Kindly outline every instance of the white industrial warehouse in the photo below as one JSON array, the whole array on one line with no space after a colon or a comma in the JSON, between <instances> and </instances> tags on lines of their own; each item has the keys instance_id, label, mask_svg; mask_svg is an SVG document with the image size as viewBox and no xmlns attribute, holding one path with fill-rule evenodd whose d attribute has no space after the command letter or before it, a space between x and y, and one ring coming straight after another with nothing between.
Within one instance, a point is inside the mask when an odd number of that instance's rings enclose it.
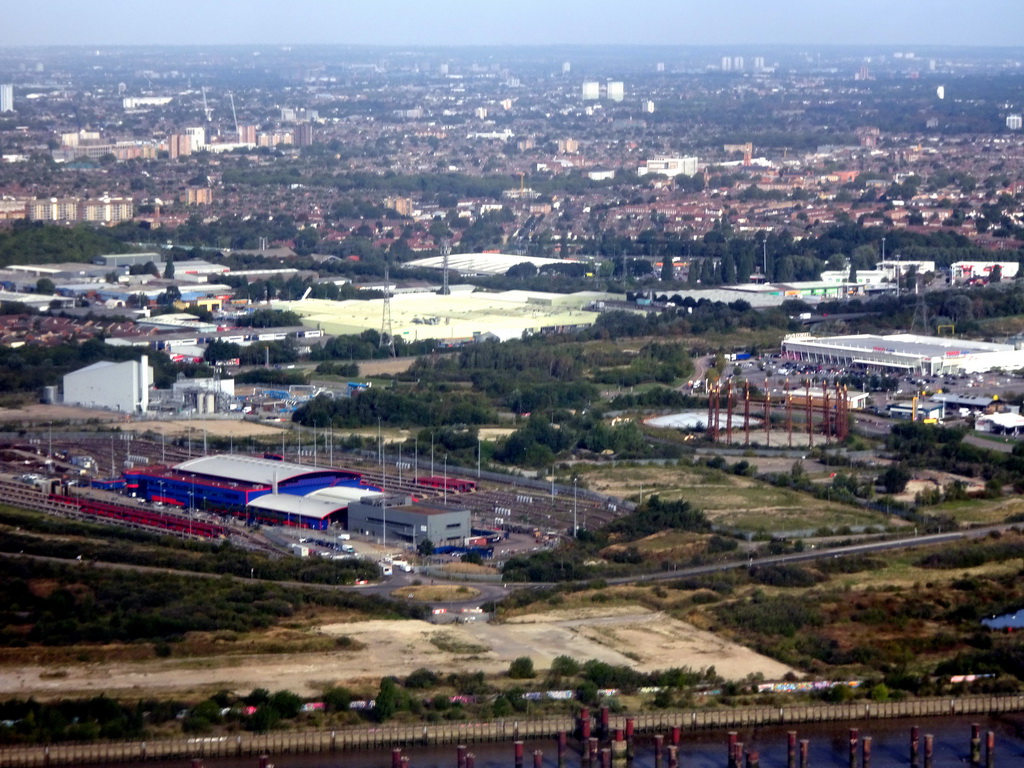
<instances>
[{"instance_id":1,"label":"white industrial warehouse","mask_svg":"<svg viewBox=\"0 0 1024 768\"><path fill-rule=\"evenodd\" d=\"M128 361L120 363L101 361L63 376L64 404L96 408L104 408L125 413L136 413L148 411L150 392L153 383L153 369L148 362L148 356L143 355L140 361Z\"/></svg>"},{"instance_id":2,"label":"white industrial warehouse","mask_svg":"<svg viewBox=\"0 0 1024 768\"><path fill-rule=\"evenodd\" d=\"M462 276L473 275L504 275L511 268L520 264L529 263L539 270L546 266L557 265L578 265L578 261L523 255L495 253L466 253L464 254L450 254L448 258L448 267ZM408 262L405 266L411 268L427 268L440 270L444 268L444 256L432 256Z\"/></svg>"},{"instance_id":3,"label":"white industrial warehouse","mask_svg":"<svg viewBox=\"0 0 1024 768\"><path fill-rule=\"evenodd\" d=\"M977 373L995 370L1015 371L1024 367L1024 350L1013 345L910 334L875 335L862 334L817 338L807 334L793 334L786 337L782 342L783 355L792 359L842 366L861 365L871 369L918 372L930 375L949 373Z\"/></svg>"}]
</instances>

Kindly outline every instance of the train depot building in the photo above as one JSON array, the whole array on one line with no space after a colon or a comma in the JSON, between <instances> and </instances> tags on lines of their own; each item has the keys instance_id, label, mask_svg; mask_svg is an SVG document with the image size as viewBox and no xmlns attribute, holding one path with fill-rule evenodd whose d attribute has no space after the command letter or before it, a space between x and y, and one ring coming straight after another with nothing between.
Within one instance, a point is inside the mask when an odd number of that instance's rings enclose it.
<instances>
[{"instance_id":1,"label":"train depot building","mask_svg":"<svg viewBox=\"0 0 1024 768\"><path fill-rule=\"evenodd\" d=\"M318 468L282 461L245 456L220 455L192 459L172 467L146 466L126 471L124 477L127 490L147 500L182 507L230 513L252 522L288 525L325 530L333 523L347 525L346 513L351 500L379 493L379 488L365 484L360 473L332 468Z\"/></svg>"}]
</instances>

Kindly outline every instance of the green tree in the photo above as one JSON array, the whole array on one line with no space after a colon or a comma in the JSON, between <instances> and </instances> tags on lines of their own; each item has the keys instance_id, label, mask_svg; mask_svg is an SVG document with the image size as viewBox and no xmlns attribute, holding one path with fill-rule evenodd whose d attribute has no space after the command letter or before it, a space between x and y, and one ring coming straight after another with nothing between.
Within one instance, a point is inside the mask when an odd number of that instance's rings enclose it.
<instances>
[{"instance_id":1,"label":"green tree","mask_svg":"<svg viewBox=\"0 0 1024 768\"><path fill-rule=\"evenodd\" d=\"M529 679L535 677L535 673L533 661L530 657L525 656L514 659L511 663L508 672L509 677L513 679Z\"/></svg>"},{"instance_id":2,"label":"green tree","mask_svg":"<svg viewBox=\"0 0 1024 768\"><path fill-rule=\"evenodd\" d=\"M1001 265L997 264L992 268L990 274L988 283L997 283L1001 282L1002 276L1002 272Z\"/></svg>"},{"instance_id":3,"label":"green tree","mask_svg":"<svg viewBox=\"0 0 1024 768\"><path fill-rule=\"evenodd\" d=\"M35 290L37 294L52 295L56 292L56 287L53 281L49 278L45 277L42 277L37 280Z\"/></svg>"},{"instance_id":4,"label":"green tree","mask_svg":"<svg viewBox=\"0 0 1024 768\"><path fill-rule=\"evenodd\" d=\"M382 723L392 718L397 711L398 707L399 692L397 684L394 678L386 677L382 679L379 691L375 699L374 712L374 716L377 721Z\"/></svg>"},{"instance_id":5,"label":"green tree","mask_svg":"<svg viewBox=\"0 0 1024 768\"><path fill-rule=\"evenodd\" d=\"M172 256L168 256L165 266L163 277L166 279L174 279L175 275L175 264Z\"/></svg>"},{"instance_id":6,"label":"green tree","mask_svg":"<svg viewBox=\"0 0 1024 768\"><path fill-rule=\"evenodd\" d=\"M673 257L667 253L663 258L663 262L661 274L661 281L672 281L674 278L674 270Z\"/></svg>"}]
</instances>

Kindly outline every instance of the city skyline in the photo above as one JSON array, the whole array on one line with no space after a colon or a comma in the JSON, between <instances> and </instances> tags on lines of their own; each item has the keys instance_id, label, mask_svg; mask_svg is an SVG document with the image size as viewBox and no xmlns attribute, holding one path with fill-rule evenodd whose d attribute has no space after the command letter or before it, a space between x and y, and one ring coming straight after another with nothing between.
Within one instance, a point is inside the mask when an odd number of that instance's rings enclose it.
<instances>
[{"instance_id":1,"label":"city skyline","mask_svg":"<svg viewBox=\"0 0 1024 768\"><path fill-rule=\"evenodd\" d=\"M497 45L820 45L1019 46L1018 23L1024 20L1024 6L1014 0L991 0L973 5L968 15L958 0L864 0L826 4L815 0L780 0L770 3L741 0L700 1L644 0L628 4L607 0L571 1L558 5L532 0L523 0L511 10L456 0L430 4L408 0L384 0L378 3L313 0L291 7L282 15L280 5L262 0L223 0L215 4L184 0L174 5L175 13L131 14L123 4L100 0L88 4L61 0L51 4L45 23L40 23L37 9L20 3L5 10L0 47L48 45L186 45L241 44L266 45L341 44L436 46Z\"/></svg>"}]
</instances>

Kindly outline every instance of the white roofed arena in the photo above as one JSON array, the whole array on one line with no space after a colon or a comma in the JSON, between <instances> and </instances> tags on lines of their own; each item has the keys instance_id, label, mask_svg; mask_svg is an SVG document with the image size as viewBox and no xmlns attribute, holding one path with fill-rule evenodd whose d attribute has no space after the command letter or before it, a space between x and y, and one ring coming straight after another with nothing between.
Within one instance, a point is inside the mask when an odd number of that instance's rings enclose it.
<instances>
[{"instance_id":1,"label":"white roofed arena","mask_svg":"<svg viewBox=\"0 0 1024 768\"><path fill-rule=\"evenodd\" d=\"M1018 349L1014 345L908 334L876 335L862 334L817 338L807 334L791 334L784 339L782 345L783 356L791 359L847 367L861 366L867 369L915 372L931 375L950 373L977 373L995 370L1015 371L1024 367L1024 349Z\"/></svg>"}]
</instances>

